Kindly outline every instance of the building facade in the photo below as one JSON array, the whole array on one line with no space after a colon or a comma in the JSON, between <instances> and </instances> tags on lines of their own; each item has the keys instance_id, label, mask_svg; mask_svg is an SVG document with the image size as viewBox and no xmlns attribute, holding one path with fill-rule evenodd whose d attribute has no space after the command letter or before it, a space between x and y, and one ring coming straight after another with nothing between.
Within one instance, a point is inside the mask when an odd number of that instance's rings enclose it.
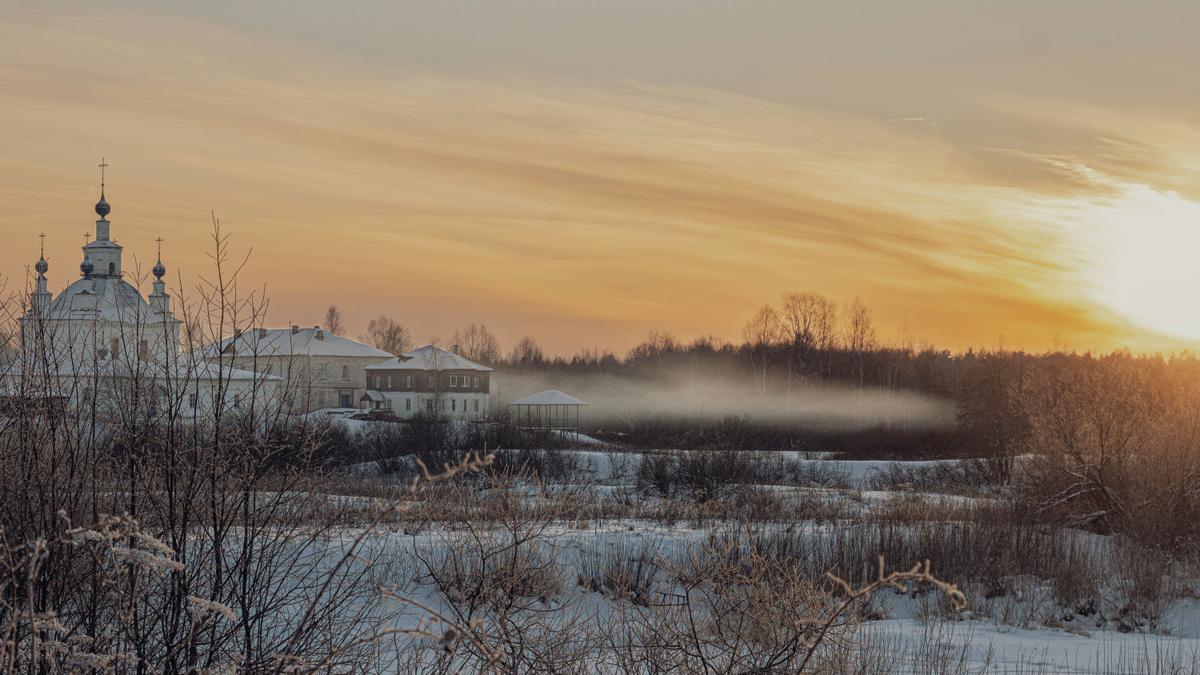
<instances>
[{"instance_id":1,"label":"building facade","mask_svg":"<svg viewBox=\"0 0 1200 675\"><path fill-rule=\"evenodd\" d=\"M433 415L462 420L481 420L488 417L492 369L472 361L453 352L429 345L366 367L368 388L359 401L363 409L388 411L400 418L411 418L420 414Z\"/></svg>"},{"instance_id":2,"label":"building facade","mask_svg":"<svg viewBox=\"0 0 1200 675\"><path fill-rule=\"evenodd\" d=\"M320 327L304 328L294 325L287 328L260 328L248 330L220 342L214 352L238 368L278 376L284 380L283 390L290 409L295 412L307 412L331 408L356 408L367 387L366 367L395 358L390 353L329 332Z\"/></svg>"}]
</instances>

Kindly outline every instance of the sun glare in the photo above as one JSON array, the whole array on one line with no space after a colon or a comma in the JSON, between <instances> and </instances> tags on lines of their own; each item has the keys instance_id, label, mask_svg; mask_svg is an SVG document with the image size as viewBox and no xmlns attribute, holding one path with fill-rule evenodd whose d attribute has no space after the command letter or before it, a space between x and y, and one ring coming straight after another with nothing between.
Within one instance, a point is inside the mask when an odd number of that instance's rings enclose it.
<instances>
[{"instance_id":1,"label":"sun glare","mask_svg":"<svg viewBox=\"0 0 1200 675\"><path fill-rule=\"evenodd\" d=\"M1087 201L1078 218L1081 249L1088 252L1084 267L1092 299L1146 330L1182 339L1200 340L1200 312L1196 311L1195 296L1200 284L1200 203L1190 201L1173 192L1161 191L1139 184L1118 184L1114 196Z\"/></svg>"}]
</instances>

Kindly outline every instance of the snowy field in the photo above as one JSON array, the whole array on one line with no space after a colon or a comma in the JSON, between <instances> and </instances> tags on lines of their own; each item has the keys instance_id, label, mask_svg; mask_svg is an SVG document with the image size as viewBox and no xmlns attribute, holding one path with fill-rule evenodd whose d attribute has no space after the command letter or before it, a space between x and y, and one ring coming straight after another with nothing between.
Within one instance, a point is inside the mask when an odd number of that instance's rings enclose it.
<instances>
[{"instance_id":1,"label":"snowy field","mask_svg":"<svg viewBox=\"0 0 1200 675\"><path fill-rule=\"evenodd\" d=\"M783 480L737 487L768 499L777 513L802 515L754 522L696 509L669 516L673 500L639 491L638 470L645 454L598 448L598 443L553 452L569 459L570 472L541 486L525 485L509 487L530 508L547 506L569 495L578 510L573 517L549 518L536 537L539 558L549 561L557 581L539 608L604 619L630 611L630 601L595 580L599 561L642 560L652 571L641 592L647 597L668 597L677 592L668 569L704 542L753 530L752 537L786 541L798 566L817 576L836 562L854 556L871 565L885 536L888 550L915 552L948 532L948 552L963 541L974 547L988 537L988 526L967 523L965 514L997 504L1000 496L985 490L966 495L960 488L943 494L926 486L886 485L899 463L905 476L953 469L959 460L904 462L836 460L802 453L754 453L787 468L787 475L818 479L805 484L789 484ZM955 612L935 592L882 590L870 603L871 612L853 634L862 650L882 666L868 672L1183 673L1200 671L1200 587L1192 570L1170 568L1148 582L1164 592L1142 600L1133 589L1135 582L1117 562L1124 551L1106 537L1079 532L1061 534L1031 533L1088 565L1079 574L1078 588L1064 589L1072 576L1059 571L1044 577L1034 563L973 578L971 568L932 560L934 573L945 568L943 579L958 584L968 596L969 608ZM401 594L441 613L452 614L456 598L432 578L430 563L464 547L464 530L448 514L445 520L399 525L371 536L367 558L386 558L392 567L388 578ZM363 484L393 484L367 464L352 473ZM404 612L413 628L425 618L421 611ZM906 567L920 560L888 560L889 565ZM503 537L505 523L491 525Z\"/></svg>"}]
</instances>

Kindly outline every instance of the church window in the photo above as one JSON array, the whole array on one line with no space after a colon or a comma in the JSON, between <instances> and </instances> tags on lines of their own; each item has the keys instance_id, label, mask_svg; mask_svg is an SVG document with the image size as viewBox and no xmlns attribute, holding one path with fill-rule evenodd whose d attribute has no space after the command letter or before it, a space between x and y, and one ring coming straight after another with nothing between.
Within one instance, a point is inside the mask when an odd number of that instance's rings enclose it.
<instances>
[{"instance_id":1,"label":"church window","mask_svg":"<svg viewBox=\"0 0 1200 675\"><path fill-rule=\"evenodd\" d=\"M108 274L111 275L115 275L115 263L110 262L108 266Z\"/></svg>"},{"instance_id":2,"label":"church window","mask_svg":"<svg viewBox=\"0 0 1200 675\"><path fill-rule=\"evenodd\" d=\"M348 366L343 365L342 368L342 380L349 379L349 370Z\"/></svg>"}]
</instances>

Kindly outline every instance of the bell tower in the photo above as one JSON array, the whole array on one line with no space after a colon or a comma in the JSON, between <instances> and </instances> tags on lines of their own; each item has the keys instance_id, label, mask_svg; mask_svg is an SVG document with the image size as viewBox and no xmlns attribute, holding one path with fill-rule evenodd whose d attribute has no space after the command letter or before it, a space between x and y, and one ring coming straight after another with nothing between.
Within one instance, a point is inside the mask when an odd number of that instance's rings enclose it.
<instances>
[{"instance_id":1,"label":"bell tower","mask_svg":"<svg viewBox=\"0 0 1200 675\"><path fill-rule=\"evenodd\" d=\"M106 219L112 208L105 197L105 170L108 165L103 159L99 165L101 172L101 196L94 209L99 218L96 222L95 239L83 247L84 258L91 270L82 270L85 277L91 276L120 278L122 273L121 265L123 248L110 238L110 222Z\"/></svg>"}]
</instances>

